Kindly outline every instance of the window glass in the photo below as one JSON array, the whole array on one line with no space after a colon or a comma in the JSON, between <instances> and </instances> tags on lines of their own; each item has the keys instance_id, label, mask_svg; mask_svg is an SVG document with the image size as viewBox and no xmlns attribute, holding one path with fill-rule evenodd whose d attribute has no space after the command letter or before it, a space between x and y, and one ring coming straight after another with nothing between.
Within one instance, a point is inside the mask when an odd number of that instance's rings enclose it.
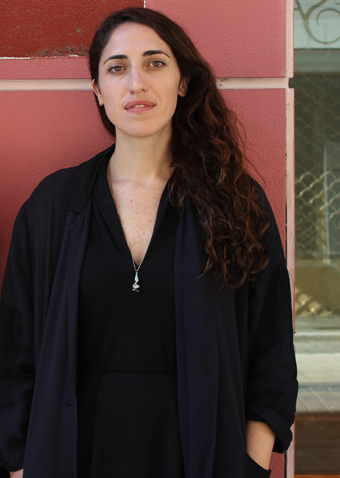
<instances>
[{"instance_id":1,"label":"window glass","mask_svg":"<svg viewBox=\"0 0 340 478\"><path fill-rule=\"evenodd\" d=\"M290 85L295 88L296 155L296 333L295 339L300 386L296 425L296 476L340 476L340 0L295 0L295 76Z\"/></svg>"}]
</instances>

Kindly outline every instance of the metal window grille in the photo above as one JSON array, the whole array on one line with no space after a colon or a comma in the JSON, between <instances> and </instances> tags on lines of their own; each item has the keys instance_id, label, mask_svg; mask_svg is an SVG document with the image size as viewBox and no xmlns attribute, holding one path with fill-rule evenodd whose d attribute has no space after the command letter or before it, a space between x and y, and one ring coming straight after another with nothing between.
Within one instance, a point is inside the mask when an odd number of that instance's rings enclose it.
<instances>
[{"instance_id":1,"label":"metal window grille","mask_svg":"<svg viewBox=\"0 0 340 478\"><path fill-rule=\"evenodd\" d=\"M296 101L296 260L296 317L340 317L340 311L340 73L297 73L294 79Z\"/></svg>"}]
</instances>

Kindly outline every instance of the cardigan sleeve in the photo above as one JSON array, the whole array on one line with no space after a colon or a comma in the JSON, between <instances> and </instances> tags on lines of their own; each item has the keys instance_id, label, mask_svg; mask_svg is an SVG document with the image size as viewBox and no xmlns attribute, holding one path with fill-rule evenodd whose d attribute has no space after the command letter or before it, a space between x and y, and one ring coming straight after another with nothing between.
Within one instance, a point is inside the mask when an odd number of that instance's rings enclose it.
<instances>
[{"instance_id":1,"label":"cardigan sleeve","mask_svg":"<svg viewBox=\"0 0 340 478\"><path fill-rule=\"evenodd\" d=\"M0 472L7 473L3 470L14 471L22 468L27 431L34 385L33 323L32 279L33 275L29 236L25 208L25 204L20 211L15 222L5 273L0 304Z\"/></svg>"},{"instance_id":2,"label":"cardigan sleeve","mask_svg":"<svg viewBox=\"0 0 340 478\"><path fill-rule=\"evenodd\" d=\"M246 396L246 418L267 423L274 432L276 436L274 451L283 452L287 449L291 441L292 436L290 428L294 421L297 392L297 374L293 342L293 331L290 284L284 253L279 233L274 216L267 200L266 209L270 217L270 226L265 235L264 246L268 255L268 264L264 270L260 272L255 280L249 283L249 333L248 372Z\"/></svg>"}]
</instances>

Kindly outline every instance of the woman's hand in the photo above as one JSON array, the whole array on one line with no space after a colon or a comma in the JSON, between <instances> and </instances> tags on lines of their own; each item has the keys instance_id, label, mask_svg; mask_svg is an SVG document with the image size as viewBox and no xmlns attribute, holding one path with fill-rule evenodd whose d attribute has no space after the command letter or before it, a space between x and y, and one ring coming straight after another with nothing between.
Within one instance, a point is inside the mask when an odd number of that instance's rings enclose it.
<instances>
[{"instance_id":1,"label":"woman's hand","mask_svg":"<svg viewBox=\"0 0 340 478\"><path fill-rule=\"evenodd\" d=\"M269 469L271 455L275 439L275 435L268 425L264 423L250 420L247 423L247 451L250 457L259 465L263 468L267 470Z\"/></svg>"},{"instance_id":2,"label":"woman's hand","mask_svg":"<svg viewBox=\"0 0 340 478\"><path fill-rule=\"evenodd\" d=\"M10 478L23 478L23 469L20 470L11 472L10 473Z\"/></svg>"}]
</instances>

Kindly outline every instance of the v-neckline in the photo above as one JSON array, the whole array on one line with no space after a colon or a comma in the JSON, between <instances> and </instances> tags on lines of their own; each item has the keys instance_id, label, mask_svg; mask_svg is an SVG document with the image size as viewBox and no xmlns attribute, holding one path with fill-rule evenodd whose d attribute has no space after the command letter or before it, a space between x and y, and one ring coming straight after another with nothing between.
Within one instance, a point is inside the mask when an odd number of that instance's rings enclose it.
<instances>
[{"instance_id":1,"label":"v-neckline","mask_svg":"<svg viewBox=\"0 0 340 478\"><path fill-rule=\"evenodd\" d=\"M137 264L134 259L130 249L128 245L118 211L113 198L111 192L107 178L107 161L104 161L101 166L99 171L98 180L96 183L94 191L94 196L110 233L113 239L118 242L125 256L129 257L132 266L134 262L136 268L139 268L141 264ZM147 260L150 253L150 248L151 248L160 225L163 219L168 206L170 202L168 192L169 180L163 190L157 210L156 218L152 234L143 259L142 260L143 266Z\"/></svg>"}]
</instances>

